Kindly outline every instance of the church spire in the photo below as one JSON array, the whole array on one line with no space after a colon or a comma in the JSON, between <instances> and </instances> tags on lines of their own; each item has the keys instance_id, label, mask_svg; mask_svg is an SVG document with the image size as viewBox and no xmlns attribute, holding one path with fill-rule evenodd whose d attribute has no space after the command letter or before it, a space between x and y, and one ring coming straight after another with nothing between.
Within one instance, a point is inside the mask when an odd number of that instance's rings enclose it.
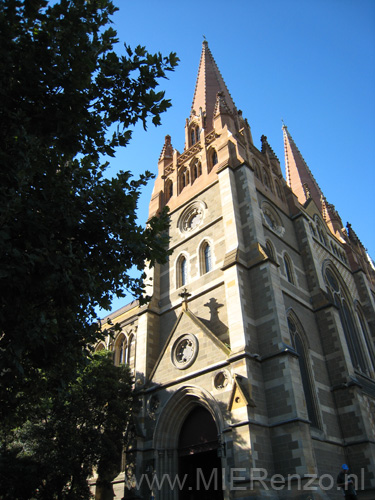
<instances>
[{"instance_id":1,"label":"church spire","mask_svg":"<svg viewBox=\"0 0 375 500\"><path fill-rule=\"evenodd\" d=\"M213 121L215 109L217 102L217 94L220 93L220 100L224 103L230 112L237 110L231 96L209 48L206 40L203 40L202 50L195 90L191 110L190 119L202 111L205 115L205 127L206 133L210 132L213 128Z\"/></svg>"},{"instance_id":2,"label":"church spire","mask_svg":"<svg viewBox=\"0 0 375 500\"><path fill-rule=\"evenodd\" d=\"M300 203L303 204L311 197L322 213L322 200L324 197L322 192L314 177L291 136L285 124L283 124L284 148L285 154L286 176L287 183L292 190L296 195Z\"/></svg>"}]
</instances>

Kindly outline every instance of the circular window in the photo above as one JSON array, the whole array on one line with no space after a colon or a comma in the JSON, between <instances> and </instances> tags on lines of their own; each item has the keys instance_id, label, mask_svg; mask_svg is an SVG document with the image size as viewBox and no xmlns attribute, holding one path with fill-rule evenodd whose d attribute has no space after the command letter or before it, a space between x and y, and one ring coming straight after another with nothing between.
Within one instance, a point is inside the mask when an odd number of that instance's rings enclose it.
<instances>
[{"instance_id":1,"label":"circular window","mask_svg":"<svg viewBox=\"0 0 375 500\"><path fill-rule=\"evenodd\" d=\"M206 209L206 205L203 202L197 201L187 207L183 212L178 222L178 226L181 232L184 233L193 231L201 225L203 221L205 209Z\"/></svg>"},{"instance_id":2,"label":"circular window","mask_svg":"<svg viewBox=\"0 0 375 500\"><path fill-rule=\"evenodd\" d=\"M271 228L271 229L276 230L277 228L277 224L275 219L273 215L267 210L265 210L264 213L264 217L267 223Z\"/></svg>"},{"instance_id":3,"label":"circular window","mask_svg":"<svg viewBox=\"0 0 375 500\"><path fill-rule=\"evenodd\" d=\"M281 220L279 216L274 209L270 207L269 203L264 202L261 207L262 209L262 214L265 222L269 228L280 236L284 235L285 229L282 224Z\"/></svg>"},{"instance_id":4,"label":"circular window","mask_svg":"<svg viewBox=\"0 0 375 500\"><path fill-rule=\"evenodd\" d=\"M198 342L195 336L191 334L185 334L177 339L174 344L172 350L172 362L176 368L181 369L185 369L193 364L197 356L198 352Z\"/></svg>"},{"instance_id":5,"label":"circular window","mask_svg":"<svg viewBox=\"0 0 375 500\"><path fill-rule=\"evenodd\" d=\"M225 388L228 384L229 383L229 379L228 374L224 371L222 371L216 374L214 381L214 385L216 389L221 389Z\"/></svg>"}]
</instances>

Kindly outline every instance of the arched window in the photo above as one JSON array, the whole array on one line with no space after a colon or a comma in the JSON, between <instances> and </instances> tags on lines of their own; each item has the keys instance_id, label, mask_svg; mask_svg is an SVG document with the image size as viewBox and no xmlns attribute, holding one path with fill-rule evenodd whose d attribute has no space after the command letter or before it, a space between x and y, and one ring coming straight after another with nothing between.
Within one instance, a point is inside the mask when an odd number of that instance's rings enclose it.
<instances>
[{"instance_id":1,"label":"arched window","mask_svg":"<svg viewBox=\"0 0 375 500\"><path fill-rule=\"evenodd\" d=\"M272 192L270 176L269 175L266 171L267 170L263 169L263 179L264 185L270 189Z\"/></svg>"},{"instance_id":2,"label":"arched window","mask_svg":"<svg viewBox=\"0 0 375 500\"><path fill-rule=\"evenodd\" d=\"M179 180L179 194L184 189L189 182L189 173L186 167L185 167L180 170L178 178Z\"/></svg>"},{"instance_id":3,"label":"arched window","mask_svg":"<svg viewBox=\"0 0 375 500\"><path fill-rule=\"evenodd\" d=\"M104 346L103 342L101 342L96 346L95 351L96 352L97 352L101 351L105 349L105 344Z\"/></svg>"},{"instance_id":4,"label":"arched window","mask_svg":"<svg viewBox=\"0 0 375 500\"><path fill-rule=\"evenodd\" d=\"M294 284L294 280L292 266L289 258L287 254L285 254L284 257L284 264L285 272L287 279L290 283Z\"/></svg>"},{"instance_id":5,"label":"arched window","mask_svg":"<svg viewBox=\"0 0 375 500\"><path fill-rule=\"evenodd\" d=\"M280 185L278 181L276 180L274 180L276 191L277 196L282 200L283 200L282 190Z\"/></svg>"},{"instance_id":6,"label":"arched window","mask_svg":"<svg viewBox=\"0 0 375 500\"><path fill-rule=\"evenodd\" d=\"M193 127L191 130L191 146L195 144L196 140L195 130Z\"/></svg>"},{"instance_id":7,"label":"arched window","mask_svg":"<svg viewBox=\"0 0 375 500\"><path fill-rule=\"evenodd\" d=\"M168 202L173 195L173 183L171 179L167 180L165 188L166 198L166 200L164 201Z\"/></svg>"},{"instance_id":8,"label":"arched window","mask_svg":"<svg viewBox=\"0 0 375 500\"><path fill-rule=\"evenodd\" d=\"M265 250L267 255L270 259L275 260L274 251L273 246L270 241L267 241L266 244Z\"/></svg>"},{"instance_id":9,"label":"arched window","mask_svg":"<svg viewBox=\"0 0 375 500\"><path fill-rule=\"evenodd\" d=\"M214 166L218 163L218 158L217 153L215 149L212 149L210 154L209 161L209 172L211 171Z\"/></svg>"},{"instance_id":10,"label":"arched window","mask_svg":"<svg viewBox=\"0 0 375 500\"><path fill-rule=\"evenodd\" d=\"M210 272L212 269L212 263L211 248L209 244L205 243L203 246L203 253L202 258L203 256L202 268L203 274L206 273Z\"/></svg>"},{"instance_id":11,"label":"arched window","mask_svg":"<svg viewBox=\"0 0 375 500\"><path fill-rule=\"evenodd\" d=\"M260 172L258 164L255 161L254 164L255 175L259 180L260 178Z\"/></svg>"},{"instance_id":12,"label":"arched window","mask_svg":"<svg viewBox=\"0 0 375 500\"><path fill-rule=\"evenodd\" d=\"M351 310L344 287L336 276L332 269L327 268L325 272L325 280L327 288L333 302L338 308L340 319L348 347L351 360L355 369L365 373L369 372L365 357L363 350L364 347L360 339Z\"/></svg>"},{"instance_id":13,"label":"arched window","mask_svg":"<svg viewBox=\"0 0 375 500\"><path fill-rule=\"evenodd\" d=\"M290 316L288 318L288 323L289 331L294 349L298 353L298 357L302 384L305 397L307 411L310 422L313 427L319 427L318 422L318 415L316 407L316 398L314 397L314 393L312 381L310 373L310 364L307 350L302 339L303 334L302 329L295 319Z\"/></svg>"},{"instance_id":14,"label":"arched window","mask_svg":"<svg viewBox=\"0 0 375 500\"><path fill-rule=\"evenodd\" d=\"M118 338L115 345L115 356L114 361L116 365L126 364L127 360L127 342L124 334L121 334Z\"/></svg>"},{"instance_id":15,"label":"arched window","mask_svg":"<svg viewBox=\"0 0 375 500\"><path fill-rule=\"evenodd\" d=\"M195 160L195 162L193 162L190 168L191 172L191 180L192 184L194 182L196 178L200 176L202 172L201 164L199 160Z\"/></svg>"},{"instance_id":16,"label":"arched window","mask_svg":"<svg viewBox=\"0 0 375 500\"><path fill-rule=\"evenodd\" d=\"M371 341L371 337L370 337L367 325L367 323L362 313L358 307L357 312L357 314L361 328L363 337L367 348L367 352L368 352L371 364L370 368L372 371L372 377L375 373L375 351Z\"/></svg>"},{"instance_id":17,"label":"arched window","mask_svg":"<svg viewBox=\"0 0 375 500\"><path fill-rule=\"evenodd\" d=\"M187 260L185 256L181 256L178 260L177 267L177 281L176 279L177 284L177 288L184 286L187 284Z\"/></svg>"}]
</instances>

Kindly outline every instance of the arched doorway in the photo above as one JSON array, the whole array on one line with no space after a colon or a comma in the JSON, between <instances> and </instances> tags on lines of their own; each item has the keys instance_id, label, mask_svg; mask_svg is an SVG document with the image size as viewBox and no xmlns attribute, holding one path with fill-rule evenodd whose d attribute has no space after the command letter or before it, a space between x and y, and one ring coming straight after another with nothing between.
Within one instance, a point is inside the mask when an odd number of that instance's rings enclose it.
<instances>
[{"instance_id":1,"label":"arched doorway","mask_svg":"<svg viewBox=\"0 0 375 500\"><path fill-rule=\"evenodd\" d=\"M201 405L196 405L187 416L181 428L178 444L179 472L179 478L183 485L179 495L179 500L223 500L221 461L218 455L219 444L218 439L218 431L214 420L209 411Z\"/></svg>"}]
</instances>

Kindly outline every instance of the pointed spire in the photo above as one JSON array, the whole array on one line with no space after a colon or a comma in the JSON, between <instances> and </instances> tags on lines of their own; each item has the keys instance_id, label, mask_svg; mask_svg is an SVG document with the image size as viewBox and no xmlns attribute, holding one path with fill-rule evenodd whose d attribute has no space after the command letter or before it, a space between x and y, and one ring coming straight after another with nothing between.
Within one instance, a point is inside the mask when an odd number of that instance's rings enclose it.
<instances>
[{"instance_id":1,"label":"pointed spire","mask_svg":"<svg viewBox=\"0 0 375 500\"><path fill-rule=\"evenodd\" d=\"M261 141L262 145L261 147L261 151L264 155L267 151L268 152L270 159L276 159L278 160L277 156L270 145L267 139L267 136L263 135L261 137Z\"/></svg>"},{"instance_id":2,"label":"pointed spire","mask_svg":"<svg viewBox=\"0 0 375 500\"><path fill-rule=\"evenodd\" d=\"M166 135L165 138L165 142L162 149L159 159L159 163L162 160L167 158L170 159L173 157L173 148L171 142L171 137L170 135Z\"/></svg>"},{"instance_id":3,"label":"pointed spire","mask_svg":"<svg viewBox=\"0 0 375 500\"><path fill-rule=\"evenodd\" d=\"M221 92L223 101L230 112L233 112L236 108L210 50L205 39L203 42L200 62L190 117L192 117L201 110L206 114L206 132L210 132L213 128L213 120L218 91Z\"/></svg>"},{"instance_id":4,"label":"pointed spire","mask_svg":"<svg viewBox=\"0 0 375 500\"><path fill-rule=\"evenodd\" d=\"M314 177L297 147L285 124L283 124L284 147L285 153L286 179L288 184L297 197L300 203L304 204L310 196L314 201L319 209L322 211L322 200L324 197L322 192Z\"/></svg>"}]
</instances>

